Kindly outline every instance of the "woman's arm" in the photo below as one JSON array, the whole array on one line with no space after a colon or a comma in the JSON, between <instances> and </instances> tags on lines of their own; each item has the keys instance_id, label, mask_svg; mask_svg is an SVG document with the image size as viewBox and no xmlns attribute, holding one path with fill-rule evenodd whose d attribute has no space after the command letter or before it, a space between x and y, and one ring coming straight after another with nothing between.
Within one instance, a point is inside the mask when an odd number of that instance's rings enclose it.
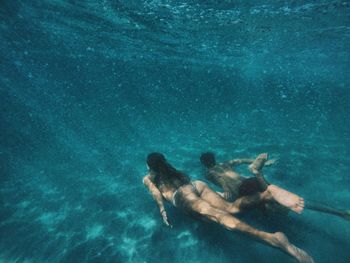
<instances>
[{"instance_id":1,"label":"woman's arm","mask_svg":"<svg viewBox=\"0 0 350 263\"><path fill-rule=\"evenodd\" d=\"M159 190L151 180L149 176L150 175L148 175L144 177L143 181L144 185L148 188L149 192L151 193L153 198L156 202L159 208L160 213L162 217L164 223L168 226L172 227L167 217L163 201L163 197L160 191Z\"/></svg>"}]
</instances>

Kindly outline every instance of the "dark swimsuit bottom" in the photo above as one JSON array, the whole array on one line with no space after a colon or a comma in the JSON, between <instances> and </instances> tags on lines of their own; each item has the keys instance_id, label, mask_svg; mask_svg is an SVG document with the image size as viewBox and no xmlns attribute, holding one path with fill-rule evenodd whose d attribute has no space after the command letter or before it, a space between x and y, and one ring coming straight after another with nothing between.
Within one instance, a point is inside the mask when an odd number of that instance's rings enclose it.
<instances>
[{"instance_id":1,"label":"dark swimsuit bottom","mask_svg":"<svg viewBox=\"0 0 350 263\"><path fill-rule=\"evenodd\" d=\"M263 188L256 177L252 177L245 179L239 187L239 196L244 196L256 194L256 193L265 191L267 189L263 189Z\"/></svg>"}]
</instances>

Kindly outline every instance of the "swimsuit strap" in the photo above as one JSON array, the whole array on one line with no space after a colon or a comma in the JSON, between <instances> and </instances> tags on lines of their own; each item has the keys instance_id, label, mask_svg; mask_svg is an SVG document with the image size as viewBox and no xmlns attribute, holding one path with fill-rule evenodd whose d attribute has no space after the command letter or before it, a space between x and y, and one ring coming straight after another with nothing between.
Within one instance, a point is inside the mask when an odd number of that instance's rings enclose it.
<instances>
[{"instance_id":1,"label":"swimsuit strap","mask_svg":"<svg viewBox=\"0 0 350 263\"><path fill-rule=\"evenodd\" d=\"M177 207L176 200L176 195L178 194L178 190L179 189L175 190L172 196L172 200L171 200L173 205L176 207Z\"/></svg>"},{"instance_id":2,"label":"swimsuit strap","mask_svg":"<svg viewBox=\"0 0 350 263\"><path fill-rule=\"evenodd\" d=\"M177 194L178 196L179 190L180 188L184 186L180 186L179 188L175 190L172 196L172 200L171 198L172 204L176 207L177 207L176 198ZM199 196L200 196L200 194L197 188L195 183L191 181L191 183L190 183L194 192Z\"/></svg>"}]
</instances>

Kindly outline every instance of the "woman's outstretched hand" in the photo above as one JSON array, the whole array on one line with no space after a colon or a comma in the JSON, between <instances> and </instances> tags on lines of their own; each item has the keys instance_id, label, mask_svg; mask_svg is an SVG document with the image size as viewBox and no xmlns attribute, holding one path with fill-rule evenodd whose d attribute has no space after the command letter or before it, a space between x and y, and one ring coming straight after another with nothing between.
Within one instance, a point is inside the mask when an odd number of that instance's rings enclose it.
<instances>
[{"instance_id":1,"label":"woman's outstretched hand","mask_svg":"<svg viewBox=\"0 0 350 263\"><path fill-rule=\"evenodd\" d=\"M165 210L162 210L161 213L163 221L167 226L172 228L173 227L170 222L167 216L167 214Z\"/></svg>"}]
</instances>

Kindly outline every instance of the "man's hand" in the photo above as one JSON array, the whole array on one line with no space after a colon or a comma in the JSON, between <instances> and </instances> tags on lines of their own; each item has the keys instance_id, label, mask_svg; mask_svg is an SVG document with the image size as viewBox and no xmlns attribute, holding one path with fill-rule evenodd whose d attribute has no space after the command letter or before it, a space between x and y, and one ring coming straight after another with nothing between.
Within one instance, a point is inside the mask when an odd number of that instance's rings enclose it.
<instances>
[{"instance_id":1,"label":"man's hand","mask_svg":"<svg viewBox=\"0 0 350 263\"><path fill-rule=\"evenodd\" d=\"M225 192L224 195L224 199L227 201L231 201L232 199L232 193L228 191L229 192Z\"/></svg>"},{"instance_id":2,"label":"man's hand","mask_svg":"<svg viewBox=\"0 0 350 263\"><path fill-rule=\"evenodd\" d=\"M163 209L161 212L162 217L163 221L165 224L166 225L172 228L173 227L170 222L167 216L167 214L165 210Z\"/></svg>"},{"instance_id":3,"label":"man's hand","mask_svg":"<svg viewBox=\"0 0 350 263\"><path fill-rule=\"evenodd\" d=\"M230 201L232 198L232 193L230 189L226 186L223 186L224 194L223 193L223 198L228 201Z\"/></svg>"}]
</instances>

